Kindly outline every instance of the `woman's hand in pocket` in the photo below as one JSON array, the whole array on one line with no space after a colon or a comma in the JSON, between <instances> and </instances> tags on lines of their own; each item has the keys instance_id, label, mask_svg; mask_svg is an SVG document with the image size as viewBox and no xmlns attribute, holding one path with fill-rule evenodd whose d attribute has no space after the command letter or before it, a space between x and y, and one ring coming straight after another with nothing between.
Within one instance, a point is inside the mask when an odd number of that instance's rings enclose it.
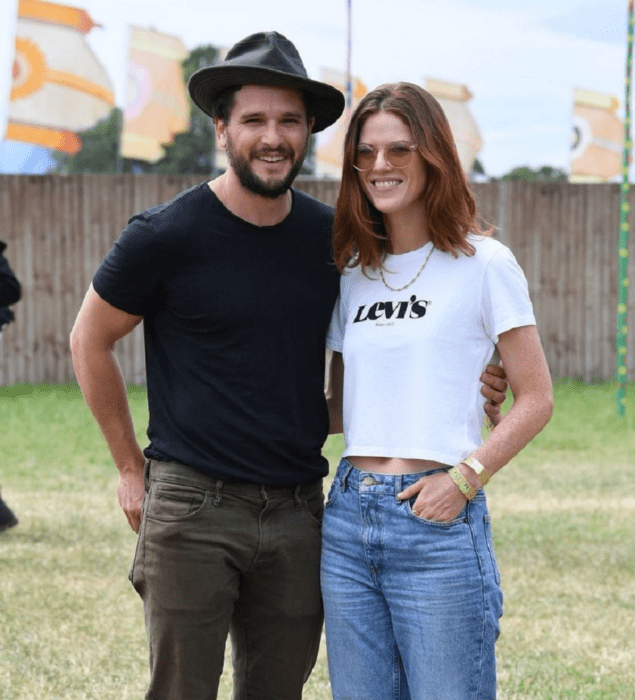
<instances>
[{"instance_id":1,"label":"woman's hand in pocket","mask_svg":"<svg viewBox=\"0 0 635 700\"><path fill-rule=\"evenodd\" d=\"M408 500L416 496L416 500L411 509L415 515L424 519L439 522L450 522L458 516L465 506L467 500L446 472L438 472L427 476L423 477L396 496L402 500Z\"/></svg>"}]
</instances>

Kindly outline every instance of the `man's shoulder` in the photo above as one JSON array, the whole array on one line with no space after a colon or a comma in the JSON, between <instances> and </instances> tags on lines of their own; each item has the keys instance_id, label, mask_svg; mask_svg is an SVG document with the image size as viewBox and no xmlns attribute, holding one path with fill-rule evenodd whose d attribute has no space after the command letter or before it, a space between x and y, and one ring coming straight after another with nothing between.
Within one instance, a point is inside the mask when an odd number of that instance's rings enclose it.
<instances>
[{"instance_id":1,"label":"man's shoulder","mask_svg":"<svg viewBox=\"0 0 635 700\"><path fill-rule=\"evenodd\" d=\"M201 223L209 220L214 215L209 207L213 207L214 198L209 196L210 191L207 183L201 183L177 194L173 199L141 211L132 216L117 241L115 248L120 251L133 251L137 254L147 255L153 251L167 257L174 251L182 250L184 241L193 242L201 228Z\"/></svg>"},{"instance_id":2,"label":"man's shoulder","mask_svg":"<svg viewBox=\"0 0 635 700\"><path fill-rule=\"evenodd\" d=\"M179 249L185 240L191 242L195 240L203 222L209 221L214 215L213 209L215 200L205 181L179 193L172 199L139 212L132 216L122 234L120 241L124 240L131 246L160 246L166 253L175 248Z\"/></svg>"},{"instance_id":3,"label":"man's shoulder","mask_svg":"<svg viewBox=\"0 0 635 700\"><path fill-rule=\"evenodd\" d=\"M206 191L209 189L207 183L200 183L179 193L170 200L154 206L137 213L130 220L130 222L137 221L153 222L158 225L166 223L175 218L183 222L183 216L191 213L195 215L200 206L206 206L211 200Z\"/></svg>"},{"instance_id":4,"label":"man's shoulder","mask_svg":"<svg viewBox=\"0 0 635 700\"><path fill-rule=\"evenodd\" d=\"M300 215L320 216L326 219L332 220L334 211L333 207L317 199L305 192L297 188L293 188L294 204Z\"/></svg>"}]
</instances>

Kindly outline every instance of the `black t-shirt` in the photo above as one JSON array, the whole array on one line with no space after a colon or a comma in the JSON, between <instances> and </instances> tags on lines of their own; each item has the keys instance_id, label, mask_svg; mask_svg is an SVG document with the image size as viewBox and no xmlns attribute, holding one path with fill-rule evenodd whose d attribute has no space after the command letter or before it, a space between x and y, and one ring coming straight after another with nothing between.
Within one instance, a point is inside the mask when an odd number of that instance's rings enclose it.
<instances>
[{"instance_id":1,"label":"black t-shirt","mask_svg":"<svg viewBox=\"0 0 635 700\"><path fill-rule=\"evenodd\" d=\"M144 316L149 413L147 456L162 461L177 461L221 480L274 484L307 484L327 474L328 464L320 452L328 431L328 416L323 393L325 338L340 281L331 257L330 236L333 209L293 189L293 207L287 218L276 226L256 227L230 213L205 183L179 194L174 200L133 217L95 274L93 285L98 294L110 304L131 314Z\"/></svg>"}]
</instances>

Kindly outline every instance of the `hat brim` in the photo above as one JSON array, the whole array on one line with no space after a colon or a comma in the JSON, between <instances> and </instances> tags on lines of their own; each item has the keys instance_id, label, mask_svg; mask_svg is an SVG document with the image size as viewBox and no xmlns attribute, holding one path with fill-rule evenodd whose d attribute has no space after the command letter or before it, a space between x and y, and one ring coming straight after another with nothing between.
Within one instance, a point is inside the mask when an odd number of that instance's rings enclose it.
<instances>
[{"instance_id":1,"label":"hat brim","mask_svg":"<svg viewBox=\"0 0 635 700\"><path fill-rule=\"evenodd\" d=\"M333 86L317 81L266 68L224 65L202 68L192 75L188 83L189 94L194 102L203 112L213 117L212 108L216 96L223 90L230 87L257 84L295 88L308 93L314 97L312 104L315 122L311 133L320 132L334 123L341 115L345 106L345 99L343 94Z\"/></svg>"}]
</instances>

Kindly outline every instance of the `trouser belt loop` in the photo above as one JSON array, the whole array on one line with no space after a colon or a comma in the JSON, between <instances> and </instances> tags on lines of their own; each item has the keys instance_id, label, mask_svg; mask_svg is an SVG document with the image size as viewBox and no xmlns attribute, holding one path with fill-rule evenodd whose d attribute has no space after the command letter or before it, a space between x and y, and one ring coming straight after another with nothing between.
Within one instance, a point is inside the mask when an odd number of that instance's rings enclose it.
<instances>
[{"instance_id":1,"label":"trouser belt loop","mask_svg":"<svg viewBox=\"0 0 635 700\"><path fill-rule=\"evenodd\" d=\"M346 463L348 464L346 471L343 475L341 483L341 490L343 493L346 489L348 484L348 478L351 472L354 467L350 463Z\"/></svg>"},{"instance_id":2,"label":"trouser belt loop","mask_svg":"<svg viewBox=\"0 0 635 700\"><path fill-rule=\"evenodd\" d=\"M296 510L300 510L302 507L302 501L300 497L301 486L299 484L294 490L293 496L294 496Z\"/></svg>"},{"instance_id":3,"label":"trouser belt loop","mask_svg":"<svg viewBox=\"0 0 635 700\"><path fill-rule=\"evenodd\" d=\"M144 465L143 475L144 479L144 488L146 492L149 490L150 478L150 471L151 459L146 458Z\"/></svg>"},{"instance_id":4,"label":"trouser belt loop","mask_svg":"<svg viewBox=\"0 0 635 700\"><path fill-rule=\"evenodd\" d=\"M220 505L222 498L222 493L223 481L217 479L215 493L215 498L213 504L213 505L217 507Z\"/></svg>"},{"instance_id":5,"label":"trouser belt loop","mask_svg":"<svg viewBox=\"0 0 635 700\"><path fill-rule=\"evenodd\" d=\"M261 485L261 494L263 501L267 502L268 498L267 490L266 489L265 485Z\"/></svg>"}]
</instances>

